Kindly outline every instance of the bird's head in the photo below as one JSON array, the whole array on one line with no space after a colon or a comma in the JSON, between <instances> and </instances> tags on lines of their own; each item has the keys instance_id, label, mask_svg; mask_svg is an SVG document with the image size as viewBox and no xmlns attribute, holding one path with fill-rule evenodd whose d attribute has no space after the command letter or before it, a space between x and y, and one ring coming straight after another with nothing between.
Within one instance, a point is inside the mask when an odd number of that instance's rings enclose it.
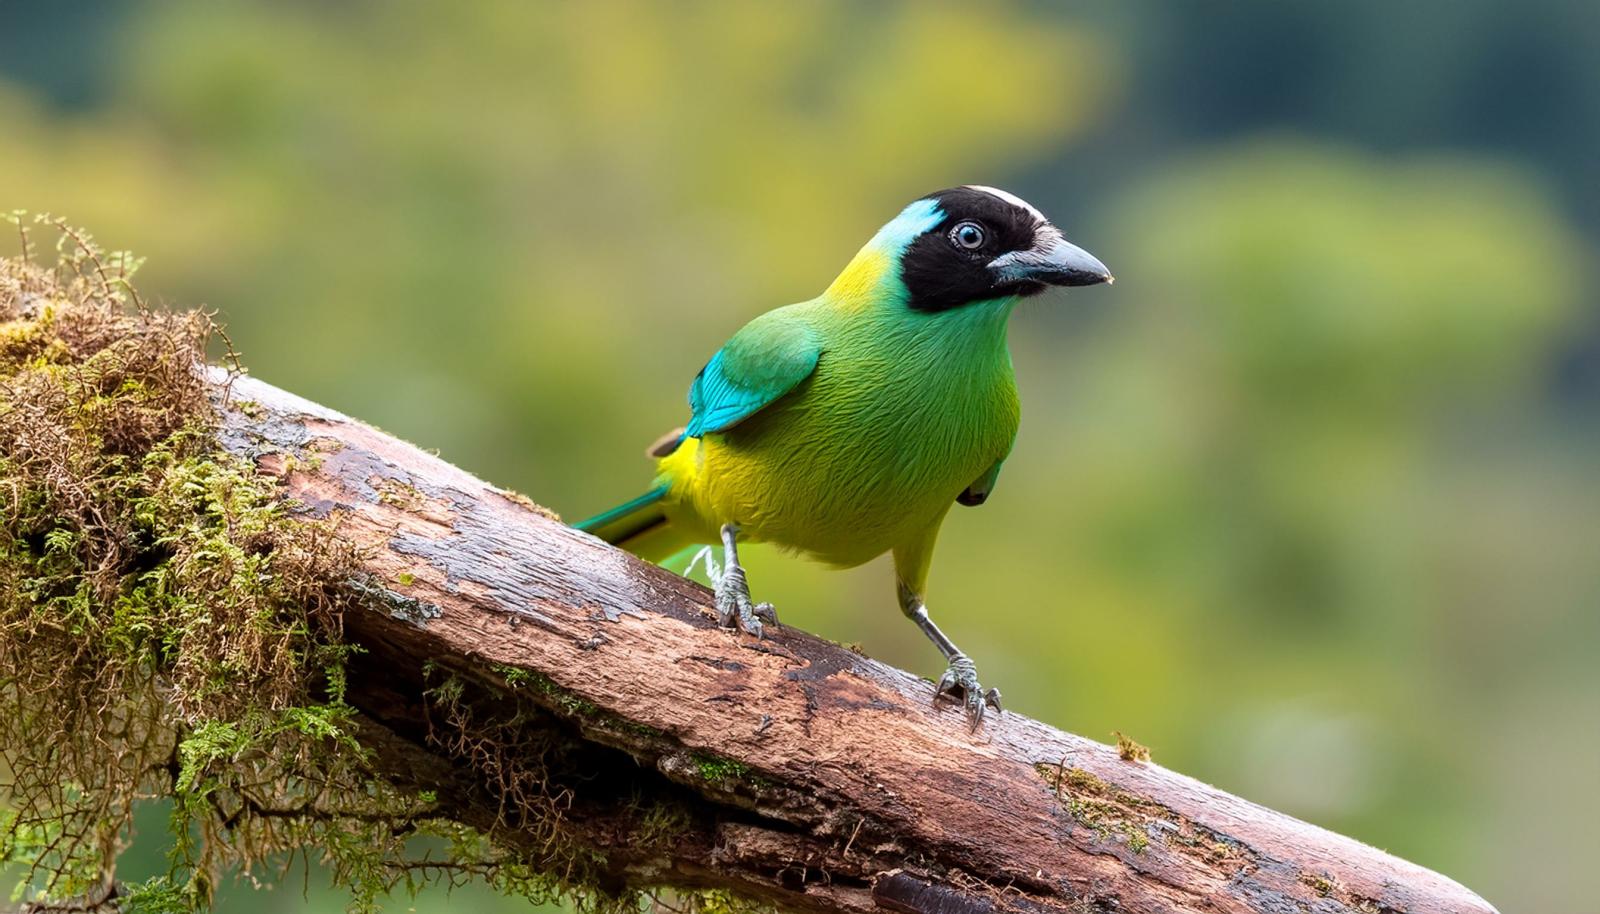
<instances>
[{"instance_id":1,"label":"bird's head","mask_svg":"<svg viewBox=\"0 0 1600 914\"><path fill-rule=\"evenodd\" d=\"M910 309L926 312L944 311L977 302L1013 299L1035 295L1053 286L1081 286L1112 282L1111 273L1097 258L1073 244L1034 207L1006 191L984 186L970 185L939 191L914 201L874 236L829 289L836 295L879 297L890 291Z\"/></svg>"}]
</instances>

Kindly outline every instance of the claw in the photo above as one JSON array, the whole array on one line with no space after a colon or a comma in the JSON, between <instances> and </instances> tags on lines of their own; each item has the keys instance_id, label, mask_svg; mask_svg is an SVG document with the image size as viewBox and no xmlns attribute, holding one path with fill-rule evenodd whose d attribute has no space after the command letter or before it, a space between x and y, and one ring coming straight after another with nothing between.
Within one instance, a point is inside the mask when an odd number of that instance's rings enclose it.
<instances>
[{"instance_id":1,"label":"claw","mask_svg":"<svg viewBox=\"0 0 1600 914\"><path fill-rule=\"evenodd\" d=\"M979 729L988 707L992 707L999 713L1002 709L999 689L992 688L985 692L978 679L975 664L963 654L957 654L952 660L936 686L935 703L946 694L963 703L973 732Z\"/></svg>"},{"instance_id":2,"label":"claw","mask_svg":"<svg viewBox=\"0 0 1600 914\"><path fill-rule=\"evenodd\" d=\"M753 608L747 600L739 606L739 624L744 630L758 639L764 638L764 628L762 623L757 617Z\"/></svg>"},{"instance_id":3,"label":"claw","mask_svg":"<svg viewBox=\"0 0 1600 914\"><path fill-rule=\"evenodd\" d=\"M723 628L735 628L737 624L738 614L736 605L724 600L719 593L715 601L715 608L717 613L719 626Z\"/></svg>"},{"instance_id":4,"label":"claw","mask_svg":"<svg viewBox=\"0 0 1600 914\"><path fill-rule=\"evenodd\" d=\"M771 624L777 624L776 613L770 603L754 604L751 599L747 582L740 567L724 568L715 585L714 592L719 624L726 628L743 630L759 639L765 634L762 619Z\"/></svg>"},{"instance_id":5,"label":"claw","mask_svg":"<svg viewBox=\"0 0 1600 914\"><path fill-rule=\"evenodd\" d=\"M1000 689L991 687L985 694L984 699L986 704L992 707L998 712L1003 711Z\"/></svg>"}]
</instances>

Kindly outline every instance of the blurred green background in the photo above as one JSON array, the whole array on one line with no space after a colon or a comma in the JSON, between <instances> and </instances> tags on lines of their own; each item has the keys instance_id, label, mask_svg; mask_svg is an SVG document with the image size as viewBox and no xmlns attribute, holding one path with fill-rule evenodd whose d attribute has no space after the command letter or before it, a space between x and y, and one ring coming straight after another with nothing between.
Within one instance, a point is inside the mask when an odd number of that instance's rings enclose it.
<instances>
[{"instance_id":1,"label":"blurred green background","mask_svg":"<svg viewBox=\"0 0 1600 914\"><path fill-rule=\"evenodd\" d=\"M389 429L575 518L638 493L651 475L641 448L685 417L686 382L727 335L759 311L815 295L877 226L922 192L968 181L1006 186L1033 202L1116 271L1118 284L1030 302L1013 319L1012 345L1027 417L999 489L983 510L952 512L931 581L934 613L1017 710L1100 739L1117 727L1151 746L1159 762L1456 876L1507 911L1590 911L1600 794L1600 277L1591 254L1600 225L1600 13L1591 0L1196 4L859 4L201 3L64 0L0 6L0 207L54 212L148 258L146 295L219 309L255 375ZM756 549L751 576L789 621L932 677L938 658L898 613L883 563L840 574ZM315 877L264 893L232 888L225 911L339 910ZM159 867L164 839L156 812L124 868L134 879ZM467 900L438 891L413 903L425 913ZM474 891L474 910L523 910Z\"/></svg>"}]
</instances>

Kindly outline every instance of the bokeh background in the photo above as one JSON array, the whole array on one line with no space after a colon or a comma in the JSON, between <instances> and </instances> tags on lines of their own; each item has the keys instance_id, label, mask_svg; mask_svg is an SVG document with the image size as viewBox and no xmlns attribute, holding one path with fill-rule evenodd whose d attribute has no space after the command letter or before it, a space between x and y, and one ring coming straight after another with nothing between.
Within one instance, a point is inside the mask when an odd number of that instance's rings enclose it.
<instances>
[{"instance_id":1,"label":"bokeh background","mask_svg":"<svg viewBox=\"0 0 1600 914\"><path fill-rule=\"evenodd\" d=\"M1017 710L1102 739L1115 727L1152 746L1157 761L1451 874L1508 911L1594 911L1595 822L1600 820L1600 450L1600 14L1592 0L1174 4L357 2L205 3L62 0L0 7L0 207L54 212L148 258L146 295L219 309L255 375L390 429L575 518L639 492L651 473L641 448L684 417L686 382L723 339L755 313L816 294L878 225L926 190L975 181L1022 194L1114 269L1118 284L1033 301L1013 318L1012 345L1027 417L995 497L947 522L931 587L936 615ZM751 576L789 621L933 677L939 660L897 611L883 563L841 574L754 549ZM221 910L339 910L315 874L269 892L229 889ZM516 911L527 905L472 891L395 900L394 909ZM125 866L132 878L159 868L165 841L156 809Z\"/></svg>"}]
</instances>

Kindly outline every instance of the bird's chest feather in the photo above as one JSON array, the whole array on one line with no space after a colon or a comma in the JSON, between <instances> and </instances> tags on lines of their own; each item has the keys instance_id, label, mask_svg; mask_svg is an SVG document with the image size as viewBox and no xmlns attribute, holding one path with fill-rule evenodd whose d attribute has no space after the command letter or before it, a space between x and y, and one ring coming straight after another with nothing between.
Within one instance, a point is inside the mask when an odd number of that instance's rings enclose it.
<instances>
[{"instance_id":1,"label":"bird's chest feather","mask_svg":"<svg viewBox=\"0 0 1600 914\"><path fill-rule=\"evenodd\" d=\"M792 396L730 432L708 449L706 469L721 479L708 479L720 505L754 536L812 552L843 565L864 561L937 522L958 494L1009 452L1019 421L1018 399L1004 339L1004 314L975 313L852 326L835 334L824 349L815 373Z\"/></svg>"}]
</instances>

